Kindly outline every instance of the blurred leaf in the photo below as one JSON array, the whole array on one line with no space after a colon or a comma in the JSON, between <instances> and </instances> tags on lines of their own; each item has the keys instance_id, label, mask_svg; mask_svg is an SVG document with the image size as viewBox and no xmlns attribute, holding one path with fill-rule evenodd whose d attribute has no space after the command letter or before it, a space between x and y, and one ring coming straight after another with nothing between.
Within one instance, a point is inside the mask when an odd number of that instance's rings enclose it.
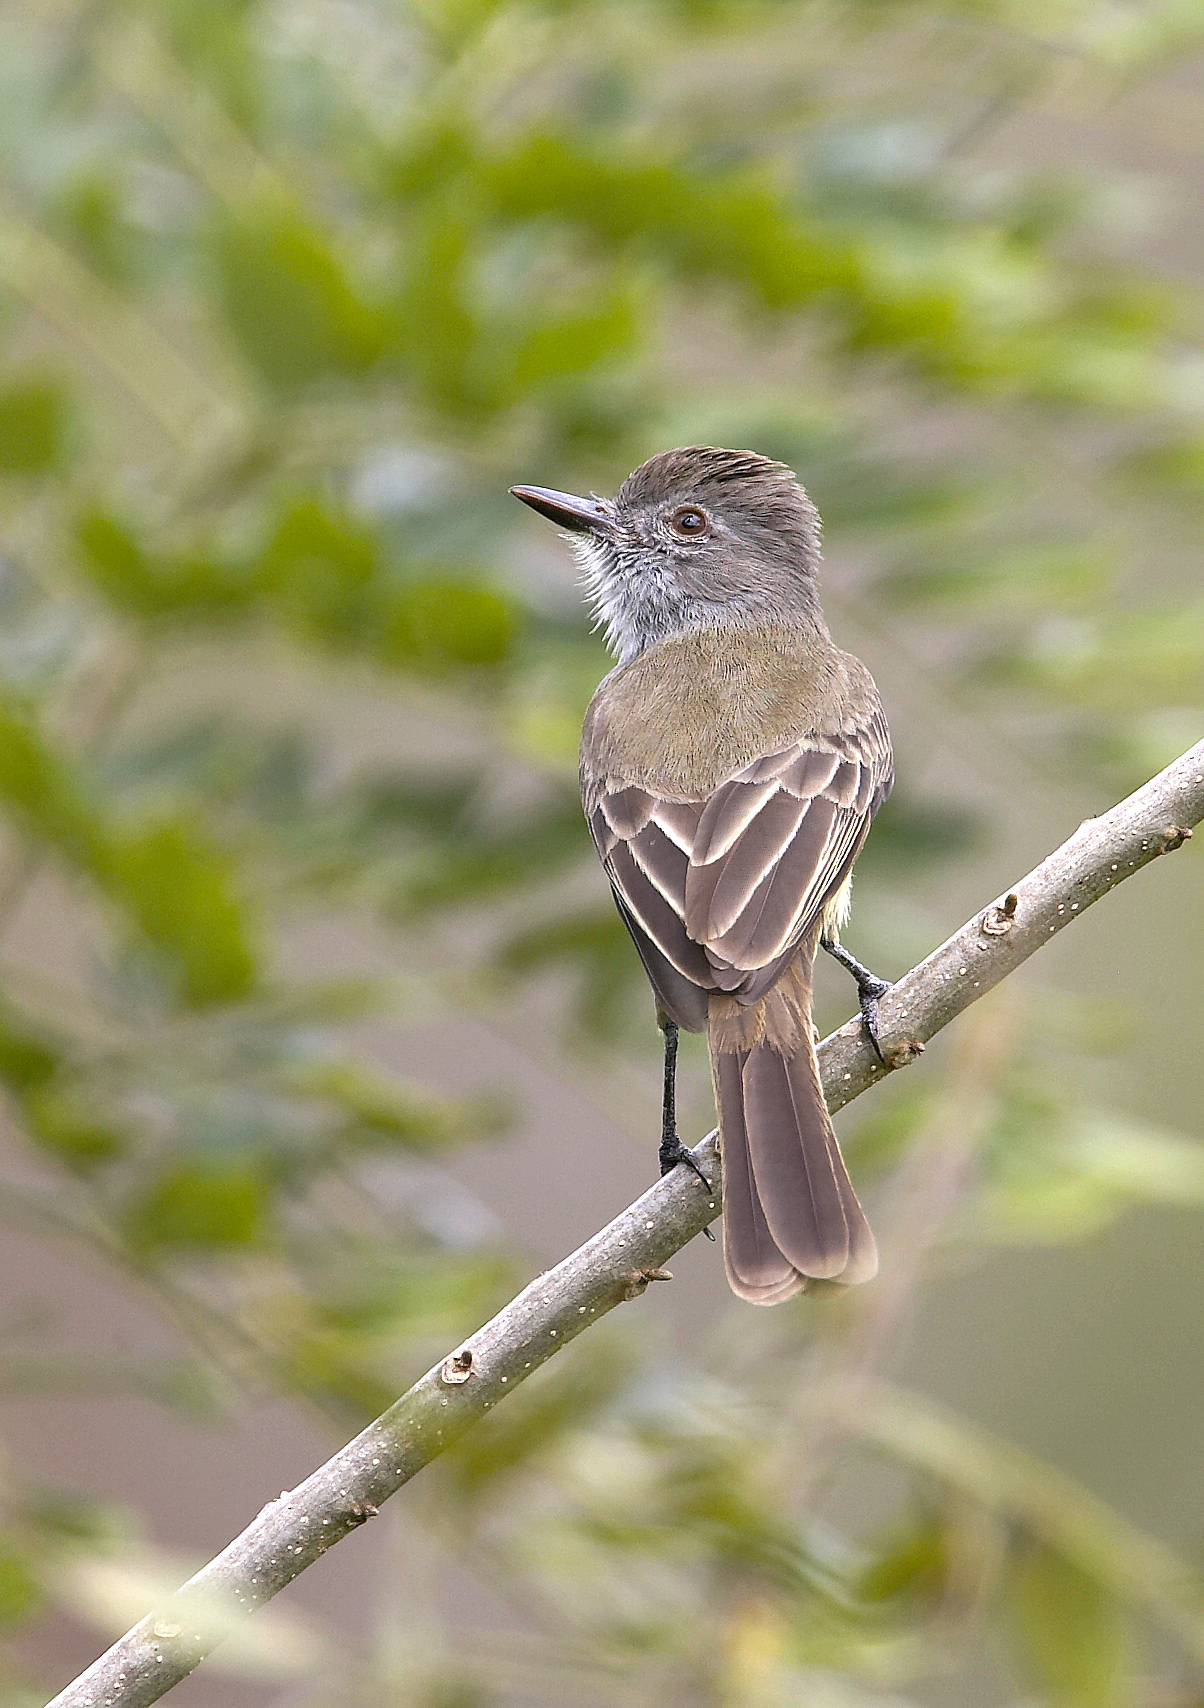
<instances>
[{"instance_id":1,"label":"blurred leaf","mask_svg":"<svg viewBox=\"0 0 1204 1708\"><path fill-rule=\"evenodd\" d=\"M1131 792L1194 744L1204 726L1204 696L1199 704L1076 710L1063 735L1062 748L1067 774L1091 774L1118 799Z\"/></svg>"},{"instance_id":2,"label":"blurred leaf","mask_svg":"<svg viewBox=\"0 0 1204 1708\"><path fill-rule=\"evenodd\" d=\"M109 1353L92 1357L77 1352L51 1353L0 1351L0 1393L7 1399L57 1399L139 1395L152 1398L194 1423L212 1424L228 1419L231 1394L209 1365L193 1359L124 1359ZM47 1525L39 1505L38 1521L41 1528L53 1528L56 1534L76 1534L89 1543L100 1545L105 1537L84 1527L74 1533L64 1524Z\"/></svg>"},{"instance_id":3,"label":"blurred leaf","mask_svg":"<svg viewBox=\"0 0 1204 1708\"><path fill-rule=\"evenodd\" d=\"M1006 1102L1004 1116L992 1134L987 1157L986 1181L962 1225L977 1237L1006 1241L1042 1240L1061 1241L1093 1234L1131 1206L1150 1203L1177 1206L1204 1206L1204 1144L1104 1111L1045 1104L1013 1092Z\"/></svg>"},{"instance_id":4,"label":"blurred leaf","mask_svg":"<svg viewBox=\"0 0 1204 1708\"><path fill-rule=\"evenodd\" d=\"M1139 489L1148 488L1160 497L1164 495L1198 503L1204 496L1204 439L1193 435L1152 444L1128 453L1117 460L1116 467L1119 474Z\"/></svg>"},{"instance_id":5,"label":"blurred leaf","mask_svg":"<svg viewBox=\"0 0 1204 1708\"><path fill-rule=\"evenodd\" d=\"M1154 701L1180 703L1204 699L1204 608L1197 604L1165 609L1132 611L1116 618L1048 616L1016 651L990 654L973 673L987 685L1038 689L1063 702L1119 708L1137 706L1146 710Z\"/></svg>"},{"instance_id":6,"label":"blurred leaf","mask_svg":"<svg viewBox=\"0 0 1204 1708\"><path fill-rule=\"evenodd\" d=\"M34 1142L55 1155L72 1168L85 1169L122 1154L128 1147L125 1136L115 1123L105 1120L98 1110L87 1105L79 1092L47 1088L30 1092L23 1101L24 1125Z\"/></svg>"},{"instance_id":7,"label":"blurred leaf","mask_svg":"<svg viewBox=\"0 0 1204 1708\"><path fill-rule=\"evenodd\" d=\"M402 916L427 909L463 905L517 886L528 886L579 860L589 844L576 794L548 789L546 802L526 810L518 827L493 831L474 826L467 816L449 826L444 845L433 849L398 891L395 905Z\"/></svg>"},{"instance_id":8,"label":"blurred leaf","mask_svg":"<svg viewBox=\"0 0 1204 1708\"><path fill-rule=\"evenodd\" d=\"M1024 1666L1045 1700L1056 1708L1119 1708L1131 1700L1127 1682L1130 1658L1127 1631L1119 1606L1097 1581L1052 1549L1033 1545L1020 1549L1011 1562L1008 1595L1012 1627Z\"/></svg>"},{"instance_id":9,"label":"blurred leaf","mask_svg":"<svg viewBox=\"0 0 1204 1708\"><path fill-rule=\"evenodd\" d=\"M233 865L189 825L179 820L165 820L124 837L109 855L110 884L155 946L167 952L173 972L178 972L183 1001L195 1004L228 1001L248 993L256 977L255 962L240 911L231 893Z\"/></svg>"},{"instance_id":10,"label":"blurred leaf","mask_svg":"<svg viewBox=\"0 0 1204 1708\"><path fill-rule=\"evenodd\" d=\"M874 1549L872 1559L858 1578L856 1588L861 1599L877 1608L888 1609L908 1605L923 1607L940 1601L945 1592L951 1565L945 1524L936 1514L918 1514L912 1522L883 1538Z\"/></svg>"},{"instance_id":11,"label":"blurred leaf","mask_svg":"<svg viewBox=\"0 0 1204 1708\"><path fill-rule=\"evenodd\" d=\"M63 1060L61 1045L52 1041L48 1035L5 1002L0 1002L0 1079L11 1089L21 1093L27 1093L43 1086L55 1076Z\"/></svg>"},{"instance_id":12,"label":"blurred leaf","mask_svg":"<svg viewBox=\"0 0 1204 1708\"><path fill-rule=\"evenodd\" d=\"M22 1521L51 1544L83 1543L102 1552L129 1540L130 1526L128 1514L118 1507L74 1489L35 1484L25 1495L22 1504Z\"/></svg>"},{"instance_id":13,"label":"blurred leaf","mask_svg":"<svg viewBox=\"0 0 1204 1708\"><path fill-rule=\"evenodd\" d=\"M574 913L511 935L498 950L497 965L502 972L533 975L561 965L574 971L578 990L576 1023L584 1038L614 1037L630 1019L633 1008L646 1020L643 974L629 934L616 909L609 907Z\"/></svg>"},{"instance_id":14,"label":"blurred leaf","mask_svg":"<svg viewBox=\"0 0 1204 1708\"><path fill-rule=\"evenodd\" d=\"M346 644L362 632L374 609L371 591L380 571L378 547L370 534L356 522L312 499L292 501L281 513L261 566L262 585L283 616L302 631L327 644Z\"/></svg>"},{"instance_id":15,"label":"blurred leaf","mask_svg":"<svg viewBox=\"0 0 1204 1708\"><path fill-rule=\"evenodd\" d=\"M1073 309L1030 247L986 226L922 234L898 224L857 231L849 221L816 220L798 203L772 193L765 177L747 171L707 174L675 165L589 151L568 138L544 133L484 167L480 177L491 199L513 219L552 214L588 230L604 245L638 243L687 278L710 274L741 284L765 307L779 311L801 308L819 298L843 315L846 350L902 352L953 387L1030 386L1038 395L1130 405L1157 397L1156 364L1146 346L1153 306L1136 316L1100 293L1080 297Z\"/></svg>"},{"instance_id":16,"label":"blurred leaf","mask_svg":"<svg viewBox=\"0 0 1204 1708\"><path fill-rule=\"evenodd\" d=\"M220 620L247 612L257 591L247 575L209 555L195 554L176 557L149 557L130 531L101 510L92 510L81 517L76 530L80 567L100 593L118 609L149 620Z\"/></svg>"},{"instance_id":17,"label":"blurred leaf","mask_svg":"<svg viewBox=\"0 0 1204 1708\"><path fill-rule=\"evenodd\" d=\"M250 1162L233 1161L223 1167L214 1162L177 1165L162 1172L128 1208L125 1218L125 1234L136 1249L183 1248L227 1249L255 1246L266 1238L271 1200L270 1184L261 1170Z\"/></svg>"},{"instance_id":18,"label":"blurred leaf","mask_svg":"<svg viewBox=\"0 0 1204 1708\"><path fill-rule=\"evenodd\" d=\"M807 469L806 485L820 507L827 538L841 529L893 529L950 521L983 500L982 487L972 489L948 469L910 470L870 458L860 447L849 445L833 464L816 468L810 459L787 458L789 465ZM773 438L757 434L756 443L770 445Z\"/></svg>"},{"instance_id":19,"label":"blurred leaf","mask_svg":"<svg viewBox=\"0 0 1204 1708\"><path fill-rule=\"evenodd\" d=\"M747 284L768 307L799 306L820 290L849 284L856 274L853 259L841 242L787 209L752 175L705 176L671 165L591 152L563 136L533 136L512 153L483 165L482 178L492 199L511 219L553 214L583 226L607 244L642 240L653 252L660 250L686 275L715 272Z\"/></svg>"},{"instance_id":20,"label":"blurred leaf","mask_svg":"<svg viewBox=\"0 0 1204 1708\"><path fill-rule=\"evenodd\" d=\"M155 0L154 14L165 28L167 42L188 69L211 91L239 124L255 131L264 101L263 69L257 49L256 35L251 26L255 10L254 0L209 0L201 14L186 0Z\"/></svg>"},{"instance_id":21,"label":"blurred leaf","mask_svg":"<svg viewBox=\"0 0 1204 1708\"><path fill-rule=\"evenodd\" d=\"M580 375L601 361L629 351L635 342L637 330L633 301L625 294L617 294L593 307L565 317L545 319L522 339L512 358L508 389L521 395L555 379Z\"/></svg>"},{"instance_id":22,"label":"blurred leaf","mask_svg":"<svg viewBox=\"0 0 1204 1708\"><path fill-rule=\"evenodd\" d=\"M0 391L0 475L31 476L45 473L62 462L66 448L70 407L68 394L64 386L49 378L30 377L10 384Z\"/></svg>"},{"instance_id":23,"label":"blurred leaf","mask_svg":"<svg viewBox=\"0 0 1204 1708\"><path fill-rule=\"evenodd\" d=\"M408 376L415 381L432 404L455 415L483 414L503 401L499 395L490 400L489 374L482 370L480 329L467 300L465 274L471 254L468 220L473 210L471 198L462 197L452 210L436 204L429 209L415 208L407 224L408 268L395 310L399 349Z\"/></svg>"},{"instance_id":24,"label":"blurred leaf","mask_svg":"<svg viewBox=\"0 0 1204 1708\"><path fill-rule=\"evenodd\" d=\"M1100 599L1114 573L1098 549L1046 544L1009 550L977 561L920 564L891 570L880 583L889 598L898 605L924 607L984 604L993 617L1017 609L1055 610Z\"/></svg>"},{"instance_id":25,"label":"blurred leaf","mask_svg":"<svg viewBox=\"0 0 1204 1708\"><path fill-rule=\"evenodd\" d=\"M842 1147L856 1166L859 1177L876 1178L899 1161L912 1141L917 1138L931 1119L935 1105L935 1093L928 1088L892 1087L889 1093L876 1100L856 1123L847 1139L842 1138Z\"/></svg>"},{"instance_id":26,"label":"blurred leaf","mask_svg":"<svg viewBox=\"0 0 1204 1708\"><path fill-rule=\"evenodd\" d=\"M147 1607L161 1606L199 1567L199 1560L140 1545L128 1545L99 1559L78 1556L65 1563L55 1575L55 1593L75 1619L85 1621L110 1641L140 1617ZM299 1678L312 1679L327 1657L329 1644L320 1624L299 1611L275 1604L260 1610L265 1617L248 1621L216 1597L198 1614L207 1628L218 1632L223 1658L214 1669L219 1673L273 1684L282 1679Z\"/></svg>"},{"instance_id":27,"label":"blurred leaf","mask_svg":"<svg viewBox=\"0 0 1204 1708\"><path fill-rule=\"evenodd\" d=\"M1204 1587L1196 1570L1161 1542L1137 1528L1075 1480L1014 1443L1001 1439L923 1396L881 1386L866 1397L857 1425L860 1434L906 1464L1009 1520L1015 1528L1074 1565L1087 1579L1106 1587L1108 1594L1154 1621L1199 1662L1204 1656Z\"/></svg>"},{"instance_id":28,"label":"blurred leaf","mask_svg":"<svg viewBox=\"0 0 1204 1708\"><path fill-rule=\"evenodd\" d=\"M921 800L909 795L905 787L894 790L874 821L874 847L867 846L858 863L859 875L874 872L906 872L971 851L983 842L986 829L973 809L954 801Z\"/></svg>"},{"instance_id":29,"label":"blurred leaf","mask_svg":"<svg viewBox=\"0 0 1204 1708\"><path fill-rule=\"evenodd\" d=\"M10 1537L0 1533L0 1627L12 1627L22 1624L39 1610L45 1598L44 1590L33 1570L25 1550Z\"/></svg>"},{"instance_id":30,"label":"blurred leaf","mask_svg":"<svg viewBox=\"0 0 1204 1708\"><path fill-rule=\"evenodd\" d=\"M103 279L117 286L129 286L136 278L139 258L137 236L127 220L123 190L111 165L85 171L68 184L56 199L55 222L65 233L73 248L80 252Z\"/></svg>"},{"instance_id":31,"label":"blurred leaf","mask_svg":"<svg viewBox=\"0 0 1204 1708\"><path fill-rule=\"evenodd\" d=\"M495 592L458 583L426 580L413 582L386 601L378 653L384 663L435 670L455 665L485 665L498 663L508 652L515 630L514 608Z\"/></svg>"},{"instance_id":32,"label":"blurred leaf","mask_svg":"<svg viewBox=\"0 0 1204 1708\"><path fill-rule=\"evenodd\" d=\"M354 1121L381 1136L397 1140L403 1146L421 1151L439 1150L465 1137L473 1113L466 1106L432 1098L355 1061L309 1062L289 1075L291 1083L300 1091L329 1098Z\"/></svg>"},{"instance_id":33,"label":"blurred leaf","mask_svg":"<svg viewBox=\"0 0 1204 1708\"><path fill-rule=\"evenodd\" d=\"M25 711L12 699L0 695L0 800L12 808L27 829L75 862L93 871L104 859L106 835L96 808L87 798L72 768L51 749Z\"/></svg>"},{"instance_id":34,"label":"blurred leaf","mask_svg":"<svg viewBox=\"0 0 1204 1708\"><path fill-rule=\"evenodd\" d=\"M153 943L166 951L179 975L185 1001L201 1003L243 995L254 980L254 964L240 915L230 892L228 863L182 822L166 820L135 833L110 831L68 767L48 746L25 716L12 704L0 706L0 797L16 808L27 827L90 874L127 909Z\"/></svg>"},{"instance_id":35,"label":"blurred leaf","mask_svg":"<svg viewBox=\"0 0 1204 1708\"><path fill-rule=\"evenodd\" d=\"M330 375L349 377L363 374L379 359L391 330L383 310L368 303L352 283L350 271L331 239L296 210L283 205L262 204L222 223L215 234L214 249L225 319L247 362L269 386L284 392Z\"/></svg>"}]
</instances>

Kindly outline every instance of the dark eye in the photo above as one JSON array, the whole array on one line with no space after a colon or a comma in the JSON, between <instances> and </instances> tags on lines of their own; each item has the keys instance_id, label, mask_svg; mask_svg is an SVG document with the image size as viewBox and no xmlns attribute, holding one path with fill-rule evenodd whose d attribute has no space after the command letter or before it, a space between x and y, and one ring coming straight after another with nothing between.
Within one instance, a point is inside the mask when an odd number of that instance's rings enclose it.
<instances>
[{"instance_id":1,"label":"dark eye","mask_svg":"<svg viewBox=\"0 0 1204 1708\"><path fill-rule=\"evenodd\" d=\"M674 530L685 537L698 538L705 534L708 528L708 522L704 513L696 507L686 506L675 511L670 518L670 524Z\"/></svg>"}]
</instances>

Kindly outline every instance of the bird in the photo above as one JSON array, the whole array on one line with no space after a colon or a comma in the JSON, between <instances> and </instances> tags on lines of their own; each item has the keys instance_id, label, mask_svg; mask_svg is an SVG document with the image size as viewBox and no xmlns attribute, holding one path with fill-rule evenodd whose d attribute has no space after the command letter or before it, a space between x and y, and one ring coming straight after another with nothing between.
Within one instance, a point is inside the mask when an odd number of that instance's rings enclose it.
<instances>
[{"instance_id":1,"label":"bird","mask_svg":"<svg viewBox=\"0 0 1204 1708\"><path fill-rule=\"evenodd\" d=\"M651 986L665 1046L660 1171L698 1166L676 1132L675 1081L679 1029L706 1033L718 1116L725 1268L731 1288L743 1300L768 1306L792 1297L817 1279L849 1285L870 1280L879 1267L875 1239L848 1174L823 1097L811 1015L814 960L822 946L856 977L862 1018L878 1054L877 1001L890 987L842 948L854 863L893 781L892 746L880 694L867 667L831 640L819 601L820 523L815 507L790 468L756 452L698 445L660 452L628 475L612 500L517 484L511 494L564 530L580 561L587 599L616 661L590 701L581 736L580 781L585 820Z\"/></svg>"}]
</instances>

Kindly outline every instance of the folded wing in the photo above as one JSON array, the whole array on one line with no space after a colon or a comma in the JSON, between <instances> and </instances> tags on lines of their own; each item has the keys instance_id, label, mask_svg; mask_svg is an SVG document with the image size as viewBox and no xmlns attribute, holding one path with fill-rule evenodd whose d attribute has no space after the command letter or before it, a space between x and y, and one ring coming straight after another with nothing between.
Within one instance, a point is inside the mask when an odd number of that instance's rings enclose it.
<instances>
[{"instance_id":1,"label":"folded wing","mask_svg":"<svg viewBox=\"0 0 1204 1708\"><path fill-rule=\"evenodd\" d=\"M835 733L809 732L784 749L751 762L704 799L672 799L646 788L628 787L604 791L589 814L590 830L661 1003L678 1023L696 1031L705 1023L705 997L699 1005L689 992L723 990L750 1004L764 995L845 879L892 780L889 738L878 708L862 727Z\"/></svg>"}]
</instances>

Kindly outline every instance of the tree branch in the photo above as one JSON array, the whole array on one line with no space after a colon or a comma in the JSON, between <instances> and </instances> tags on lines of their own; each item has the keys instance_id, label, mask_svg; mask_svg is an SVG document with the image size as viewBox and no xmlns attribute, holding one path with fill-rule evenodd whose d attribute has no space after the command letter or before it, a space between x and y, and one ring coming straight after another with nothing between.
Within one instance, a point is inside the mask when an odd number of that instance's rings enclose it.
<instances>
[{"instance_id":1,"label":"tree branch","mask_svg":"<svg viewBox=\"0 0 1204 1708\"><path fill-rule=\"evenodd\" d=\"M233 1626L264 1603L342 1538L375 1514L381 1504L552 1355L617 1305L640 1295L651 1281L667 1278L662 1265L719 1214L718 1159L712 1134L693 1153L715 1184L711 1196L682 1168L662 1180L572 1255L534 1281L496 1316L301 1485L268 1504L250 1526L157 1611L151 1613L55 1698L49 1708L145 1708L190 1673ZM1120 882L1160 855L1178 848L1204 816L1204 740L1101 818L1085 821L1074 835L1004 896L978 914L892 988L879 1007L880 1035L891 1067L903 1066L920 1052L924 1042ZM818 1048L825 1095L835 1111L886 1075L855 1019Z\"/></svg>"}]
</instances>

